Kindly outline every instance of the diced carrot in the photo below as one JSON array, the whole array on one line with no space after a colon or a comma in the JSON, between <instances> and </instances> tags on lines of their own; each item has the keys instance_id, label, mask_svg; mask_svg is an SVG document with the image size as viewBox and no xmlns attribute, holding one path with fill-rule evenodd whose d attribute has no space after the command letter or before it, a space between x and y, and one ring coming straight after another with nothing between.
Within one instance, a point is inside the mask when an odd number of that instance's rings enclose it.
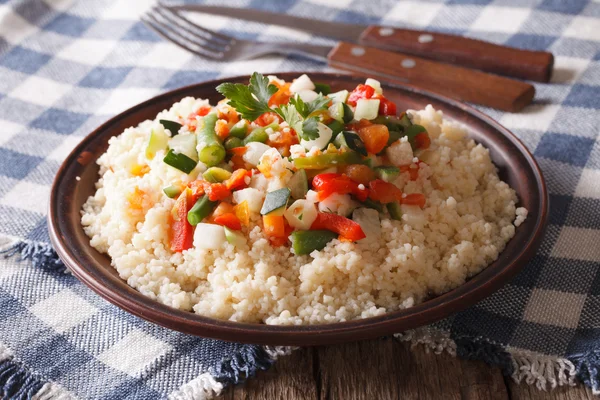
<instances>
[{"instance_id":1,"label":"diced carrot","mask_svg":"<svg viewBox=\"0 0 600 400\"><path fill-rule=\"evenodd\" d=\"M134 191L127 194L127 198L129 205L131 209L139 211L143 209L143 205L145 193L144 191L135 186Z\"/></svg>"},{"instance_id":2,"label":"diced carrot","mask_svg":"<svg viewBox=\"0 0 600 400\"><path fill-rule=\"evenodd\" d=\"M244 200L244 201L237 205L233 207L233 212L240 221L244 226L248 226L250 222L250 213L249 208L248 201Z\"/></svg>"},{"instance_id":3,"label":"diced carrot","mask_svg":"<svg viewBox=\"0 0 600 400\"><path fill-rule=\"evenodd\" d=\"M284 104L288 103L291 96L291 92L289 91L290 83L287 83L283 85L279 85L278 83L274 82L272 83L278 87L278 91L273 94L270 99L268 103L269 107L275 107Z\"/></svg>"},{"instance_id":4,"label":"diced carrot","mask_svg":"<svg viewBox=\"0 0 600 400\"><path fill-rule=\"evenodd\" d=\"M229 190L239 189L247 186L246 179L252 176L252 172L248 170L240 168L235 170L232 174L231 177L227 179L224 183Z\"/></svg>"},{"instance_id":5,"label":"diced carrot","mask_svg":"<svg viewBox=\"0 0 600 400\"><path fill-rule=\"evenodd\" d=\"M261 126L266 126L274 122L281 123L282 121L281 117L276 113L274 112L268 112L263 114L254 121L257 124Z\"/></svg>"},{"instance_id":6,"label":"diced carrot","mask_svg":"<svg viewBox=\"0 0 600 400\"><path fill-rule=\"evenodd\" d=\"M285 232L284 217L279 215L263 215L263 222L264 230L267 236L274 237L285 237Z\"/></svg>"},{"instance_id":7,"label":"diced carrot","mask_svg":"<svg viewBox=\"0 0 600 400\"><path fill-rule=\"evenodd\" d=\"M227 121L227 123L231 125L236 123L240 121L239 115L236 110L232 107L221 107L220 109L219 107L218 115L219 119L223 119Z\"/></svg>"},{"instance_id":8,"label":"diced carrot","mask_svg":"<svg viewBox=\"0 0 600 400\"><path fill-rule=\"evenodd\" d=\"M246 152L247 150L248 149L244 146L240 147L237 147L229 149L228 151L235 155L243 156Z\"/></svg>"},{"instance_id":9,"label":"diced carrot","mask_svg":"<svg viewBox=\"0 0 600 400\"><path fill-rule=\"evenodd\" d=\"M205 191L208 196L209 200L216 201L223 200L231 195L231 191L222 183L214 183L205 185Z\"/></svg>"},{"instance_id":10,"label":"diced carrot","mask_svg":"<svg viewBox=\"0 0 600 400\"><path fill-rule=\"evenodd\" d=\"M221 119L219 119L215 125L215 131L218 137L222 140L223 140L227 138L229 134L229 127L226 121Z\"/></svg>"},{"instance_id":11,"label":"diced carrot","mask_svg":"<svg viewBox=\"0 0 600 400\"><path fill-rule=\"evenodd\" d=\"M372 125L363 127L358 129L358 134L363 141L368 152L374 154L376 154L382 151L386 145L389 139L389 131L386 125L380 124L376 124Z\"/></svg>"}]
</instances>

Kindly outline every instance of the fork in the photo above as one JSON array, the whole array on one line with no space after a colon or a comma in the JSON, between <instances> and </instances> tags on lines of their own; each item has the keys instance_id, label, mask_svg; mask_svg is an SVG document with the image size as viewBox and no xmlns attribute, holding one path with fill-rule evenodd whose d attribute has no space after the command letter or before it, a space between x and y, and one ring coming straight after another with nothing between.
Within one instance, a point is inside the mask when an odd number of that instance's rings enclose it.
<instances>
[{"instance_id":1,"label":"fork","mask_svg":"<svg viewBox=\"0 0 600 400\"><path fill-rule=\"evenodd\" d=\"M239 39L204 28L191 21L179 12L159 4L151 8L142 18L143 22L167 40L192 53L204 58L217 61L232 61L247 60L269 54L300 55L319 61L325 61L332 67L381 79L393 83L409 83L422 88L461 100L513 112L519 111L532 101L535 91L533 86L523 82L478 71L432 61L412 56L344 42L331 46L292 42L264 42Z\"/></svg>"}]
</instances>

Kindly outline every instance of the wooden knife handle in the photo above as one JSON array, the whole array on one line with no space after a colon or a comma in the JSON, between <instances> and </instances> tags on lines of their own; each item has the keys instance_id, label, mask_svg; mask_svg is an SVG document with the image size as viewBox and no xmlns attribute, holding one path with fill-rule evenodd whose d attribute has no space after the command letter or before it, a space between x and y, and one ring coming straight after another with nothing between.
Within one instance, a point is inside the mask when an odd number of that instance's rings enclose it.
<instances>
[{"instance_id":1,"label":"wooden knife handle","mask_svg":"<svg viewBox=\"0 0 600 400\"><path fill-rule=\"evenodd\" d=\"M367 28L362 34L359 40L361 44L404 53L453 64L517 78L542 82L549 82L551 76L554 59L552 53L540 51L532 51L503 46L479 40L467 38L455 35L393 28L373 25Z\"/></svg>"},{"instance_id":2,"label":"wooden knife handle","mask_svg":"<svg viewBox=\"0 0 600 400\"><path fill-rule=\"evenodd\" d=\"M328 56L330 66L344 70L363 74L390 82L398 82L407 83L460 100L512 112L519 111L532 101L535 91L534 87L527 83L475 70L432 61L412 56L344 42L340 42L331 51Z\"/></svg>"}]
</instances>

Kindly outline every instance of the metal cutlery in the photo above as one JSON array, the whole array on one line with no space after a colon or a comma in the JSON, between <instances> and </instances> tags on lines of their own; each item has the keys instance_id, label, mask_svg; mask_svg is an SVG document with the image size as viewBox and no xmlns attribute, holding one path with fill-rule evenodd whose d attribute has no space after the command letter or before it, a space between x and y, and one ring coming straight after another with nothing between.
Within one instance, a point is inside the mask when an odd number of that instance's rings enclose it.
<instances>
[{"instance_id":1,"label":"metal cutlery","mask_svg":"<svg viewBox=\"0 0 600 400\"><path fill-rule=\"evenodd\" d=\"M329 21L322 21L285 14L279 14L252 9L190 4L170 6L173 10L199 12L264 23L278 25L340 40L403 53L485 71L516 78L545 82L550 80L554 59L553 55L548 52L520 49L455 35L398 28L386 26L351 24Z\"/></svg>"},{"instance_id":2,"label":"metal cutlery","mask_svg":"<svg viewBox=\"0 0 600 400\"><path fill-rule=\"evenodd\" d=\"M347 71L359 73L391 82L409 83L425 89L465 101L513 112L518 111L531 102L535 92L534 87L527 83L483 72L383 50L344 42L340 42L333 47L329 46L287 42L261 42L237 39L202 27L189 20L177 10L158 5L149 10L142 18L145 23L166 39L195 54L212 60L225 61L244 60L274 53L287 55L298 54L327 62L330 66Z\"/></svg>"}]
</instances>

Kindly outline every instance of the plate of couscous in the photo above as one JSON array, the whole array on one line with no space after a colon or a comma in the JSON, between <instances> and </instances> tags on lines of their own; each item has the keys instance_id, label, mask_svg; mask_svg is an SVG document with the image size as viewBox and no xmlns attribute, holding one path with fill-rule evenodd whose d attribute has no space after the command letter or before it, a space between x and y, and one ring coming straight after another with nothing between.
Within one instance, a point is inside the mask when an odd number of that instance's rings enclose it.
<instances>
[{"instance_id":1,"label":"plate of couscous","mask_svg":"<svg viewBox=\"0 0 600 400\"><path fill-rule=\"evenodd\" d=\"M59 171L52 190L49 218L52 240L61 258L77 277L108 300L141 317L173 329L202 336L242 342L287 345L325 344L379 336L410 329L443 318L491 294L524 266L537 249L546 224L548 201L543 177L532 155L514 135L489 117L461 103L408 86L387 85L372 78L321 73L258 74L202 83L168 92L123 112L94 131L75 148Z\"/></svg>"}]
</instances>

